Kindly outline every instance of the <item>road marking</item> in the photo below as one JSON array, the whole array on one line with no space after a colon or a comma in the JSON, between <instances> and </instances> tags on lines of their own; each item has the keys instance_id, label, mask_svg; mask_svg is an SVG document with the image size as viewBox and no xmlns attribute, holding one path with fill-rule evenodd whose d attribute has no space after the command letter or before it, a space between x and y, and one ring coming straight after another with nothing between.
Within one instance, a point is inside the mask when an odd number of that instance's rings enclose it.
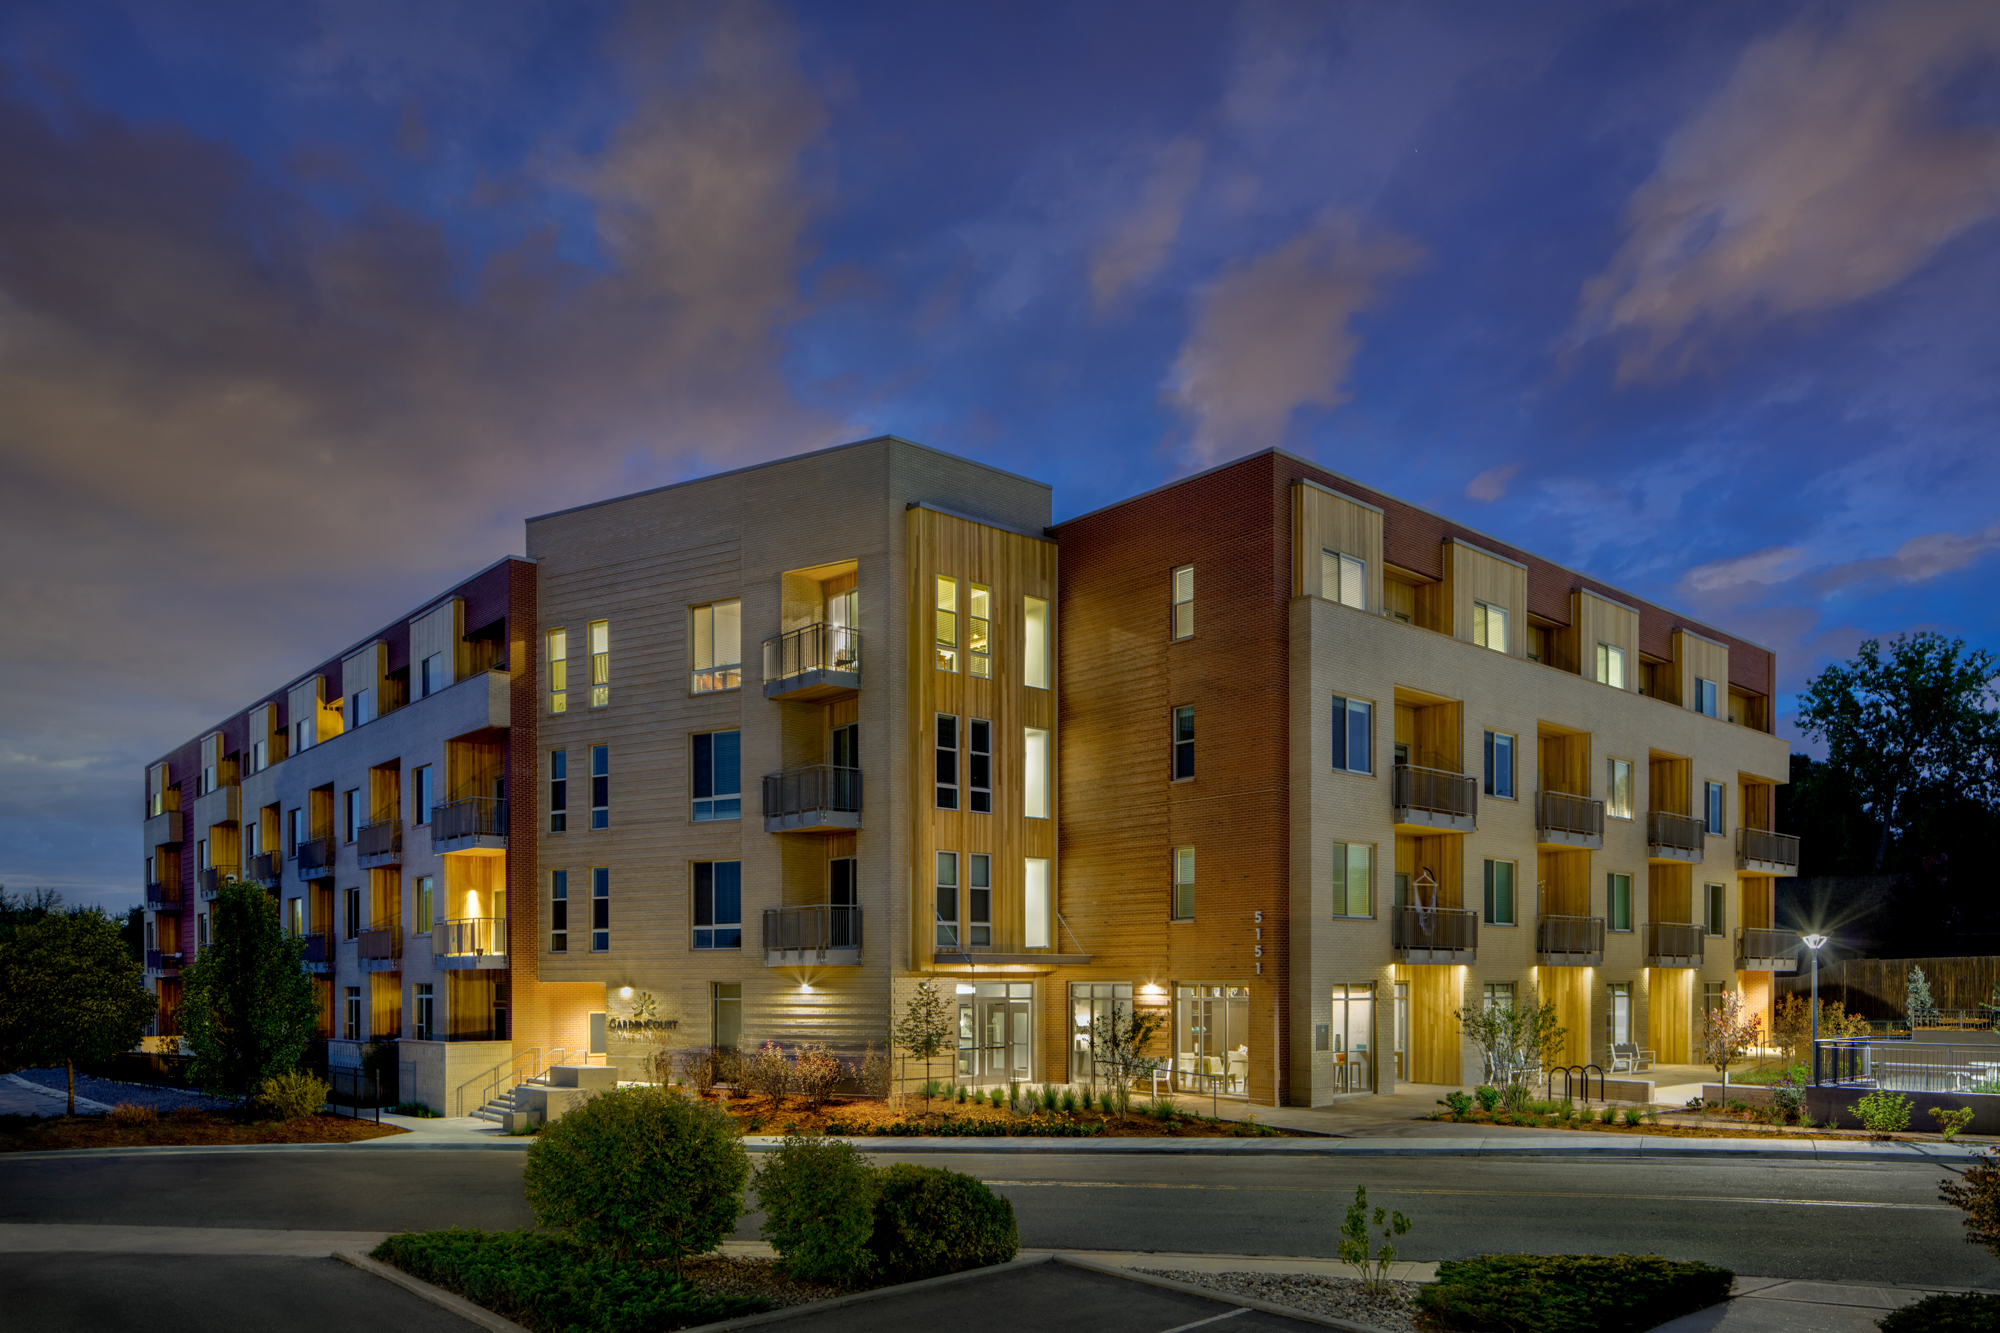
<instances>
[{"instance_id":1,"label":"road marking","mask_svg":"<svg viewBox=\"0 0 2000 1333\"><path fill-rule=\"evenodd\" d=\"M1957 1211L1951 1205L1878 1201L1821 1200L1779 1197L1660 1195L1600 1192L1526 1191L1379 1187L1375 1193L1399 1195L1583 1199L1604 1199L1651 1202L1705 1202L1839 1208L1929 1211ZM1300 1192L1322 1194L1346 1194L1344 1189L1273 1185L1250 1186L1196 1183L1026 1180L986 1180L989 1186L1020 1188L1028 1187L1227 1191L1240 1192Z\"/></svg>"},{"instance_id":2,"label":"road marking","mask_svg":"<svg viewBox=\"0 0 2000 1333\"><path fill-rule=\"evenodd\" d=\"M1240 1307L1227 1312L1180 1325L1163 1331L1163 1333L1185 1333L1190 1330L1207 1326L1248 1313L1252 1307Z\"/></svg>"}]
</instances>

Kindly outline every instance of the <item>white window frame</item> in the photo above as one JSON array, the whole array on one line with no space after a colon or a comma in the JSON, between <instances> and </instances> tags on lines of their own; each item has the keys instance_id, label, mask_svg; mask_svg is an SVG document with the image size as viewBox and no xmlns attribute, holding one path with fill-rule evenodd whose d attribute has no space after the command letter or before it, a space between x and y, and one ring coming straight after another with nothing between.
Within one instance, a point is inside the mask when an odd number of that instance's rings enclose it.
<instances>
[{"instance_id":1,"label":"white window frame","mask_svg":"<svg viewBox=\"0 0 2000 1333\"><path fill-rule=\"evenodd\" d=\"M1473 600L1473 640L1475 645L1503 653L1509 653L1509 612L1507 608L1480 600Z\"/></svg>"},{"instance_id":2,"label":"white window frame","mask_svg":"<svg viewBox=\"0 0 2000 1333\"><path fill-rule=\"evenodd\" d=\"M1323 548L1321 554L1321 595L1323 599L1361 610L1367 610L1367 565L1365 561L1342 552Z\"/></svg>"},{"instance_id":3,"label":"white window frame","mask_svg":"<svg viewBox=\"0 0 2000 1333\"><path fill-rule=\"evenodd\" d=\"M1190 564L1177 567L1172 571L1171 582L1172 595L1170 625L1171 638L1176 642L1193 637L1194 631L1194 566Z\"/></svg>"}]
</instances>

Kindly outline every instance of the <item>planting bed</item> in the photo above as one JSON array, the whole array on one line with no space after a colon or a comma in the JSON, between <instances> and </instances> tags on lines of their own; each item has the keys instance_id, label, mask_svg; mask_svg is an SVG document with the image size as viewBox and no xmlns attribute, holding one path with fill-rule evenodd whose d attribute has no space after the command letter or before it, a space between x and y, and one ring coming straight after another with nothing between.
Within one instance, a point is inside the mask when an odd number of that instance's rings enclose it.
<instances>
[{"instance_id":1,"label":"planting bed","mask_svg":"<svg viewBox=\"0 0 2000 1333\"><path fill-rule=\"evenodd\" d=\"M190 1109L149 1121L118 1114L71 1117L0 1116L0 1152L9 1152L147 1146L279 1143L345 1143L407 1133L393 1126L327 1115L313 1115L290 1121L252 1119L231 1113L216 1114Z\"/></svg>"},{"instance_id":2,"label":"planting bed","mask_svg":"<svg viewBox=\"0 0 2000 1333\"><path fill-rule=\"evenodd\" d=\"M817 1109L796 1098L776 1099L755 1095L723 1097L713 1091L702 1096L723 1103L745 1134L840 1134L858 1137L883 1136L1156 1137L1187 1138L1248 1137L1315 1137L1304 1133L1259 1124L1247 1110L1243 1120L1214 1119L1176 1112L1169 1118L1145 1112L1136 1100L1128 1117L1095 1110L1020 1111L946 1097L933 1097L927 1107L921 1096L906 1096L900 1101L837 1097Z\"/></svg>"}]
</instances>

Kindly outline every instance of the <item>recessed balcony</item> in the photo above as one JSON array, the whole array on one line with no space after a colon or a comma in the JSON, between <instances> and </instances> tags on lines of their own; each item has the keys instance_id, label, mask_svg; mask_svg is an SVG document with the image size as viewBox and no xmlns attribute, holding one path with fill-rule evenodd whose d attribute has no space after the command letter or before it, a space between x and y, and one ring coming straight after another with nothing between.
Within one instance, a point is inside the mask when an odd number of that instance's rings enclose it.
<instances>
[{"instance_id":1,"label":"recessed balcony","mask_svg":"<svg viewBox=\"0 0 2000 1333\"><path fill-rule=\"evenodd\" d=\"M449 970L480 970L503 969L508 966L508 918L479 917L442 920L433 923L432 936L433 960L437 967Z\"/></svg>"},{"instance_id":2,"label":"recessed balcony","mask_svg":"<svg viewBox=\"0 0 2000 1333\"><path fill-rule=\"evenodd\" d=\"M1468 833L1475 831L1479 783L1476 777L1442 770L1399 764L1392 767L1391 789L1395 823L1400 827Z\"/></svg>"},{"instance_id":3,"label":"recessed balcony","mask_svg":"<svg viewBox=\"0 0 2000 1333\"><path fill-rule=\"evenodd\" d=\"M239 867L234 864L226 864L218 863L199 872L200 885L199 889L200 897L205 901L215 899L225 884L239 879Z\"/></svg>"},{"instance_id":4,"label":"recessed balcony","mask_svg":"<svg viewBox=\"0 0 2000 1333\"><path fill-rule=\"evenodd\" d=\"M862 771L857 768L817 765L765 775L762 780L763 813L767 833L852 831L862 827Z\"/></svg>"},{"instance_id":5,"label":"recessed balcony","mask_svg":"<svg viewBox=\"0 0 2000 1333\"><path fill-rule=\"evenodd\" d=\"M1672 813L1656 811L1648 813L1648 857L1654 861L1700 864L1704 860L1706 828L1702 820Z\"/></svg>"},{"instance_id":6,"label":"recessed balcony","mask_svg":"<svg viewBox=\"0 0 2000 1333\"><path fill-rule=\"evenodd\" d=\"M858 966L861 961L862 931L862 909L855 905L822 904L764 910L762 916L762 938L766 966Z\"/></svg>"},{"instance_id":7,"label":"recessed balcony","mask_svg":"<svg viewBox=\"0 0 2000 1333\"><path fill-rule=\"evenodd\" d=\"M183 954L179 951L164 951L150 948L146 953L145 967L148 972L158 975L178 975L183 966Z\"/></svg>"},{"instance_id":8,"label":"recessed balcony","mask_svg":"<svg viewBox=\"0 0 2000 1333\"><path fill-rule=\"evenodd\" d=\"M858 629L818 622L763 641L763 672L765 697L772 699L808 701L838 698L859 690L861 683L861 635Z\"/></svg>"},{"instance_id":9,"label":"recessed balcony","mask_svg":"<svg viewBox=\"0 0 2000 1333\"><path fill-rule=\"evenodd\" d=\"M280 887L282 872L282 856L275 852L253 854L246 865L244 879L267 889Z\"/></svg>"},{"instance_id":10,"label":"recessed balcony","mask_svg":"<svg viewBox=\"0 0 2000 1333\"><path fill-rule=\"evenodd\" d=\"M1736 934L1736 969L1742 971L1793 972L1798 966L1797 950L1800 946L1800 937L1796 932L1782 929L1740 927Z\"/></svg>"},{"instance_id":11,"label":"recessed balcony","mask_svg":"<svg viewBox=\"0 0 2000 1333\"><path fill-rule=\"evenodd\" d=\"M362 929L357 939L357 956L363 969L367 971L400 971L402 955L402 933L399 925Z\"/></svg>"},{"instance_id":12,"label":"recessed balcony","mask_svg":"<svg viewBox=\"0 0 2000 1333\"><path fill-rule=\"evenodd\" d=\"M297 846L295 860L298 876L307 880L329 878L333 875L336 852L336 843L332 836L328 835L300 841Z\"/></svg>"},{"instance_id":13,"label":"recessed balcony","mask_svg":"<svg viewBox=\"0 0 2000 1333\"><path fill-rule=\"evenodd\" d=\"M143 846L149 849L164 846L177 846L181 844L183 827L182 812L177 808L165 810L146 819L143 831Z\"/></svg>"},{"instance_id":14,"label":"recessed balcony","mask_svg":"<svg viewBox=\"0 0 2000 1333\"><path fill-rule=\"evenodd\" d=\"M1604 803L1600 800L1559 792L1541 791L1536 796L1538 841L1541 846L1601 850L1603 845Z\"/></svg>"},{"instance_id":15,"label":"recessed balcony","mask_svg":"<svg viewBox=\"0 0 2000 1333\"><path fill-rule=\"evenodd\" d=\"M1545 915L1537 923L1537 945L1538 961L1541 965L1591 967L1600 966L1603 962L1605 919L1596 917Z\"/></svg>"},{"instance_id":16,"label":"recessed balcony","mask_svg":"<svg viewBox=\"0 0 2000 1333\"><path fill-rule=\"evenodd\" d=\"M504 855L507 848L508 826L508 802L492 798L469 798L455 801L432 810L431 831L433 849L437 854Z\"/></svg>"},{"instance_id":17,"label":"recessed balcony","mask_svg":"<svg viewBox=\"0 0 2000 1333\"><path fill-rule=\"evenodd\" d=\"M356 837L358 864L363 870L401 864L403 826L400 818L389 818L361 826Z\"/></svg>"},{"instance_id":18,"label":"recessed balcony","mask_svg":"<svg viewBox=\"0 0 2000 1333\"><path fill-rule=\"evenodd\" d=\"M1398 962L1414 964L1469 964L1476 961L1479 914L1471 910L1400 906L1391 908L1392 946Z\"/></svg>"},{"instance_id":19,"label":"recessed balcony","mask_svg":"<svg viewBox=\"0 0 2000 1333\"><path fill-rule=\"evenodd\" d=\"M181 905L181 890L179 884L155 881L145 884L145 906L150 910L178 910Z\"/></svg>"},{"instance_id":20,"label":"recessed balcony","mask_svg":"<svg viewBox=\"0 0 2000 1333\"><path fill-rule=\"evenodd\" d=\"M1797 836L1745 827L1738 830L1737 867L1740 871L1789 877L1798 874L1800 842Z\"/></svg>"},{"instance_id":21,"label":"recessed balcony","mask_svg":"<svg viewBox=\"0 0 2000 1333\"><path fill-rule=\"evenodd\" d=\"M302 962L307 972L318 974L330 973L333 967L334 951L333 941L330 935L322 932L303 935L304 947Z\"/></svg>"},{"instance_id":22,"label":"recessed balcony","mask_svg":"<svg viewBox=\"0 0 2000 1333\"><path fill-rule=\"evenodd\" d=\"M1648 922L1646 938L1646 966L1650 968L1700 968L1704 958L1706 930L1701 924Z\"/></svg>"}]
</instances>

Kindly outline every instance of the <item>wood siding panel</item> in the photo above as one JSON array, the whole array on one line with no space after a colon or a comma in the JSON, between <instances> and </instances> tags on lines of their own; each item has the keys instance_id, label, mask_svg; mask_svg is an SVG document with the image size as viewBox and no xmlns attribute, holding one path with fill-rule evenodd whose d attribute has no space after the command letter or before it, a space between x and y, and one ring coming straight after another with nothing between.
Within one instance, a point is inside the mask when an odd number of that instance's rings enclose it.
<instances>
[{"instance_id":1,"label":"wood siding panel","mask_svg":"<svg viewBox=\"0 0 2000 1333\"><path fill-rule=\"evenodd\" d=\"M1602 643L1623 649L1625 654L1625 691L1637 693L1642 677L1639 641L1639 615L1630 608L1580 589L1574 595L1574 612L1577 642L1576 647L1579 673L1590 679L1595 679L1596 644Z\"/></svg>"},{"instance_id":2,"label":"wood siding panel","mask_svg":"<svg viewBox=\"0 0 2000 1333\"><path fill-rule=\"evenodd\" d=\"M1478 601L1506 609L1508 620L1507 655L1525 658L1527 634L1527 570L1522 566L1461 541L1448 541L1442 560L1449 571L1450 599L1448 603L1453 609L1454 637L1470 643L1474 638L1473 602Z\"/></svg>"},{"instance_id":3,"label":"wood siding panel","mask_svg":"<svg viewBox=\"0 0 2000 1333\"><path fill-rule=\"evenodd\" d=\"M1385 609L1382 515L1379 510L1309 483L1301 482L1292 485L1293 551L1293 595L1321 597L1338 601L1321 587L1322 552L1330 550L1364 560L1367 570L1366 613L1379 613Z\"/></svg>"}]
</instances>

